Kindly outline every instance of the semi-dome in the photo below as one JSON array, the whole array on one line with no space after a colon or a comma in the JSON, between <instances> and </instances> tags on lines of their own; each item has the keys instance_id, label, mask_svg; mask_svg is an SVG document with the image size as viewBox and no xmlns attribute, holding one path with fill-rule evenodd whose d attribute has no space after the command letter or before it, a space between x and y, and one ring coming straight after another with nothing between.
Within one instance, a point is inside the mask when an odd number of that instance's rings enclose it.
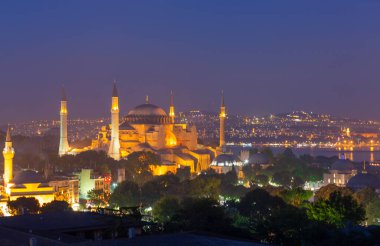
<instances>
[{"instance_id":1,"label":"semi-dome","mask_svg":"<svg viewBox=\"0 0 380 246\"><path fill-rule=\"evenodd\" d=\"M355 169L353 164L350 160L340 159L333 163L331 167L331 170L346 171L351 171Z\"/></svg>"},{"instance_id":2,"label":"semi-dome","mask_svg":"<svg viewBox=\"0 0 380 246\"><path fill-rule=\"evenodd\" d=\"M145 116L167 116L166 112L160 107L153 104L147 103L145 103L134 108L130 111L129 111L128 115Z\"/></svg>"},{"instance_id":3,"label":"semi-dome","mask_svg":"<svg viewBox=\"0 0 380 246\"><path fill-rule=\"evenodd\" d=\"M119 130L135 130L129 123L125 122L123 123L119 126Z\"/></svg>"},{"instance_id":4,"label":"semi-dome","mask_svg":"<svg viewBox=\"0 0 380 246\"><path fill-rule=\"evenodd\" d=\"M45 181L45 179L39 174L35 171L31 170L25 170L16 174L12 181L14 183L17 185L18 184L39 183L44 183Z\"/></svg>"},{"instance_id":5,"label":"semi-dome","mask_svg":"<svg viewBox=\"0 0 380 246\"><path fill-rule=\"evenodd\" d=\"M212 161L211 166L241 166L242 164L241 160L236 155L230 154L220 154Z\"/></svg>"},{"instance_id":6,"label":"semi-dome","mask_svg":"<svg viewBox=\"0 0 380 246\"><path fill-rule=\"evenodd\" d=\"M251 164L260 165L265 164L269 164L270 161L268 156L266 154L262 153L254 153L256 154L251 154L248 161L250 165Z\"/></svg>"},{"instance_id":7,"label":"semi-dome","mask_svg":"<svg viewBox=\"0 0 380 246\"><path fill-rule=\"evenodd\" d=\"M129 112L124 118L124 123L131 124L131 125L136 124L168 124L173 123L171 119L161 107L149 103L145 103L136 107L129 111Z\"/></svg>"},{"instance_id":8,"label":"semi-dome","mask_svg":"<svg viewBox=\"0 0 380 246\"><path fill-rule=\"evenodd\" d=\"M352 189L357 190L368 187L371 188L373 188L377 190L380 189L380 179L376 176L372 174L366 173L359 173L353 177L348 181L347 186Z\"/></svg>"}]
</instances>

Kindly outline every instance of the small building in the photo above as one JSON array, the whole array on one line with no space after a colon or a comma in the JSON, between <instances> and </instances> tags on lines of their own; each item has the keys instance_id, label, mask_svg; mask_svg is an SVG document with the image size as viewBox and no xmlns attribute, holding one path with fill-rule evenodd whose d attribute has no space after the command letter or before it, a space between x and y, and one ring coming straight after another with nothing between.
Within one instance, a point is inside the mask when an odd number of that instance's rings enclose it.
<instances>
[{"instance_id":1,"label":"small building","mask_svg":"<svg viewBox=\"0 0 380 246\"><path fill-rule=\"evenodd\" d=\"M323 184L325 185L323 186L330 184L334 184L340 187L346 187L347 183L351 178L357 174L357 170L354 166L354 165L350 160L344 159L342 158L333 163L329 171L329 173L325 173L323 176L324 180Z\"/></svg>"},{"instance_id":2,"label":"small building","mask_svg":"<svg viewBox=\"0 0 380 246\"><path fill-rule=\"evenodd\" d=\"M238 174L238 178L243 178L244 176L242 171L243 163L236 155L230 154L220 154L213 160L210 166L210 168L214 170L216 173L220 174L224 174L230 172L234 167L237 174Z\"/></svg>"},{"instance_id":3,"label":"small building","mask_svg":"<svg viewBox=\"0 0 380 246\"><path fill-rule=\"evenodd\" d=\"M54 188L54 194L55 200L65 201L69 203L71 206L79 203L79 180L77 176L73 175L63 175L59 176L55 176L50 178L48 184Z\"/></svg>"},{"instance_id":4,"label":"small building","mask_svg":"<svg viewBox=\"0 0 380 246\"><path fill-rule=\"evenodd\" d=\"M82 199L88 199L87 195L89 191L94 189L97 190L102 190L107 193L111 192L110 191L110 187L111 179L110 175L108 175L102 176L97 174L91 169L82 169L81 172L77 173L76 174L79 180L79 197Z\"/></svg>"},{"instance_id":5,"label":"small building","mask_svg":"<svg viewBox=\"0 0 380 246\"><path fill-rule=\"evenodd\" d=\"M45 203L48 203L54 200L54 189L38 172L31 170L24 170L17 173L13 179L9 183L5 190L9 200L15 200L20 197L33 197L37 199L41 205Z\"/></svg>"}]
</instances>

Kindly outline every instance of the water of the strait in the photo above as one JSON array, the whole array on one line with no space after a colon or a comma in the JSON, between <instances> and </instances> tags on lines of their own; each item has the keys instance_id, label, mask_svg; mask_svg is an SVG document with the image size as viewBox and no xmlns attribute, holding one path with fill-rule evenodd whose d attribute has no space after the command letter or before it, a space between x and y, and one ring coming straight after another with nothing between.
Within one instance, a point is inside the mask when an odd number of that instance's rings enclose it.
<instances>
[{"instance_id":1,"label":"water of the strait","mask_svg":"<svg viewBox=\"0 0 380 246\"><path fill-rule=\"evenodd\" d=\"M380 161L380 149L378 148L373 149L367 148L355 149L352 151L346 150L346 151L334 149L320 148L291 148L294 154L298 155L308 154L312 156L322 156L331 157L335 156L339 157L343 154L347 160L349 159L355 162L361 162L365 161L367 162ZM228 149L238 156L240 150L249 149L249 147L235 146L228 146ZM283 147L270 147L274 154L282 153L285 148ZM253 147L259 149L261 147Z\"/></svg>"}]
</instances>

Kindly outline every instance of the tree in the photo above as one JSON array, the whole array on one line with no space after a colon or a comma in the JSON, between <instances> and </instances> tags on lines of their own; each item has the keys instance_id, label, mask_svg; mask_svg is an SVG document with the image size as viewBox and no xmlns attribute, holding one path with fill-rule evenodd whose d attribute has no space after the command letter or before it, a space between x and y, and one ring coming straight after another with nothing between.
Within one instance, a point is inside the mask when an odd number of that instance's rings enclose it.
<instances>
[{"instance_id":1,"label":"tree","mask_svg":"<svg viewBox=\"0 0 380 246\"><path fill-rule=\"evenodd\" d=\"M302 203L303 203L307 201L312 197L313 193L312 191L307 191L300 188L297 188L289 190L284 190L284 191L280 193L280 195L284 200L287 203L293 206L300 207Z\"/></svg>"},{"instance_id":2,"label":"tree","mask_svg":"<svg viewBox=\"0 0 380 246\"><path fill-rule=\"evenodd\" d=\"M241 185L234 185L230 184L228 185L224 185L222 189L221 190L221 196L223 196L226 201L234 200L238 200L239 198L244 196L249 190L249 189Z\"/></svg>"},{"instance_id":3,"label":"tree","mask_svg":"<svg viewBox=\"0 0 380 246\"><path fill-rule=\"evenodd\" d=\"M178 225L178 229L189 230L197 230L219 232L230 231L231 220L227 218L224 212L224 208L220 206L216 199L208 198L185 198L181 203L181 208L178 213L178 214L173 217L173 222Z\"/></svg>"},{"instance_id":4,"label":"tree","mask_svg":"<svg viewBox=\"0 0 380 246\"><path fill-rule=\"evenodd\" d=\"M287 159L293 160L291 159L296 159L296 157L292 150L293 149L287 148L283 151L283 156Z\"/></svg>"},{"instance_id":5,"label":"tree","mask_svg":"<svg viewBox=\"0 0 380 246\"><path fill-rule=\"evenodd\" d=\"M127 207L138 206L140 202L140 194L138 185L136 183L129 181L124 181L117 186L114 191L111 195L109 201L110 205L113 207Z\"/></svg>"},{"instance_id":6,"label":"tree","mask_svg":"<svg viewBox=\"0 0 380 246\"><path fill-rule=\"evenodd\" d=\"M316 199L314 200L328 200L333 192L340 192L342 195L349 196L353 195L353 191L348 188L343 187L339 187L334 184L330 184L320 188L315 194L314 198Z\"/></svg>"},{"instance_id":7,"label":"tree","mask_svg":"<svg viewBox=\"0 0 380 246\"><path fill-rule=\"evenodd\" d=\"M307 230L307 226L309 222L305 213L303 210L290 206L286 206L286 207L273 211L272 216L268 216L266 219L260 220L255 228L255 234L262 240L263 238L267 242L271 244L286 245L301 245L304 235L305 230Z\"/></svg>"},{"instance_id":8,"label":"tree","mask_svg":"<svg viewBox=\"0 0 380 246\"><path fill-rule=\"evenodd\" d=\"M178 198L171 196L167 196L162 198L154 205L153 210L153 215L155 219L159 222L164 224L168 223L172 220L174 215L177 214L180 208L180 203L178 199Z\"/></svg>"},{"instance_id":9,"label":"tree","mask_svg":"<svg viewBox=\"0 0 380 246\"><path fill-rule=\"evenodd\" d=\"M195 178L196 179L190 180L188 181L184 184L188 191L187 192L190 196L197 197L212 198L217 199L219 198L220 190L221 180L215 177L211 177L204 175L200 175Z\"/></svg>"},{"instance_id":10,"label":"tree","mask_svg":"<svg viewBox=\"0 0 380 246\"><path fill-rule=\"evenodd\" d=\"M269 181L269 177L267 175L261 174L259 175L257 175L253 181L256 184L264 186L268 185Z\"/></svg>"},{"instance_id":11,"label":"tree","mask_svg":"<svg viewBox=\"0 0 380 246\"><path fill-rule=\"evenodd\" d=\"M251 181L255 182L255 180L260 172L261 171L261 167L258 165L244 165L242 169L244 175L244 179L247 181Z\"/></svg>"},{"instance_id":12,"label":"tree","mask_svg":"<svg viewBox=\"0 0 380 246\"><path fill-rule=\"evenodd\" d=\"M238 180L237 173L235 167L232 167L232 170L228 172L222 176L222 184L226 184L226 185L230 184L234 185L236 184Z\"/></svg>"},{"instance_id":13,"label":"tree","mask_svg":"<svg viewBox=\"0 0 380 246\"><path fill-rule=\"evenodd\" d=\"M279 197L271 196L268 192L263 189L258 189L253 190L249 192L243 197L242 197L238 208L240 213L244 216L249 217L252 223L255 224L259 221L268 217L273 213L273 211L277 210L286 206L285 202Z\"/></svg>"},{"instance_id":14,"label":"tree","mask_svg":"<svg viewBox=\"0 0 380 246\"><path fill-rule=\"evenodd\" d=\"M268 156L270 163L273 163L274 159L274 155L272 150L270 149L272 148L266 147L265 147L261 149L260 152Z\"/></svg>"},{"instance_id":15,"label":"tree","mask_svg":"<svg viewBox=\"0 0 380 246\"><path fill-rule=\"evenodd\" d=\"M362 206L355 201L351 195L343 195L341 192L337 191L331 194L329 200L317 200L315 203L308 206L307 213L308 217L313 220L325 222L327 224L332 225L338 228L344 227L349 224L356 225L360 223L365 220L365 211Z\"/></svg>"},{"instance_id":16,"label":"tree","mask_svg":"<svg viewBox=\"0 0 380 246\"><path fill-rule=\"evenodd\" d=\"M365 207L366 213L366 223L369 225L380 225L380 198L377 197L377 198L368 203Z\"/></svg>"},{"instance_id":17,"label":"tree","mask_svg":"<svg viewBox=\"0 0 380 246\"><path fill-rule=\"evenodd\" d=\"M71 207L69 205L66 201L59 201L55 200L49 203L46 203L42 205L41 210L42 213L59 212L72 211Z\"/></svg>"},{"instance_id":18,"label":"tree","mask_svg":"<svg viewBox=\"0 0 380 246\"><path fill-rule=\"evenodd\" d=\"M183 181L189 179L191 174L190 169L190 167L184 167L177 169L176 176L181 180L179 181Z\"/></svg>"},{"instance_id":19,"label":"tree","mask_svg":"<svg viewBox=\"0 0 380 246\"><path fill-rule=\"evenodd\" d=\"M313 163L314 159L314 157L309 154L303 154L299 156L299 159L303 162L307 164L309 164Z\"/></svg>"},{"instance_id":20,"label":"tree","mask_svg":"<svg viewBox=\"0 0 380 246\"><path fill-rule=\"evenodd\" d=\"M148 151L139 151L131 153L129 156L128 154L127 160L125 164L126 172L126 178L133 181L139 185L141 186L146 182L152 179L153 177L149 165L153 164L157 164L161 163L160 157L156 154L152 152Z\"/></svg>"},{"instance_id":21,"label":"tree","mask_svg":"<svg viewBox=\"0 0 380 246\"><path fill-rule=\"evenodd\" d=\"M152 180L147 182L143 185L141 189L142 201L147 207L152 205L163 196L167 195L180 196L182 192L182 187L179 181L178 177L172 174L169 174L156 177Z\"/></svg>"},{"instance_id":22,"label":"tree","mask_svg":"<svg viewBox=\"0 0 380 246\"><path fill-rule=\"evenodd\" d=\"M380 199L378 195L374 189L372 188L364 188L354 193L354 197L357 202L363 206L366 212L366 224L371 225L380 225Z\"/></svg>"},{"instance_id":23,"label":"tree","mask_svg":"<svg viewBox=\"0 0 380 246\"><path fill-rule=\"evenodd\" d=\"M17 200L7 202L7 206L9 210L12 215L31 214L37 214L40 209L40 205L38 200L33 197L20 197L16 199Z\"/></svg>"},{"instance_id":24,"label":"tree","mask_svg":"<svg viewBox=\"0 0 380 246\"><path fill-rule=\"evenodd\" d=\"M275 196L280 197L282 192L284 192L286 189L283 187L279 187L268 185L262 188L272 196Z\"/></svg>"},{"instance_id":25,"label":"tree","mask_svg":"<svg viewBox=\"0 0 380 246\"><path fill-rule=\"evenodd\" d=\"M108 203L109 198L109 194L103 191L105 190L101 189L97 189L99 190L93 189L89 191L88 191L87 195L89 200L96 206L98 207L101 206L106 206Z\"/></svg>"},{"instance_id":26,"label":"tree","mask_svg":"<svg viewBox=\"0 0 380 246\"><path fill-rule=\"evenodd\" d=\"M365 206L377 198L378 198L378 195L374 189L372 188L367 187L357 191L353 194L353 196L358 203L364 206Z\"/></svg>"},{"instance_id":27,"label":"tree","mask_svg":"<svg viewBox=\"0 0 380 246\"><path fill-rule=\"evenodd\" d=\"M290 172L286 171L280 171L282 172L277 172L273 174L272 181L272 182L282 186L285 187L290 188L292 184L292 176Z\"/></svg>"}]
</instances>

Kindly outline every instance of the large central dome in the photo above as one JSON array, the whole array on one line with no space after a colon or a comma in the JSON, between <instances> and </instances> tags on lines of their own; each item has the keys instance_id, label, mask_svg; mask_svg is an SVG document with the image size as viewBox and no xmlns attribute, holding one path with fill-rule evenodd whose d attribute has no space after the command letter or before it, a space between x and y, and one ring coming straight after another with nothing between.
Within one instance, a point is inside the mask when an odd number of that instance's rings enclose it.
<instances>
[{"instance_id":1,"label":"large central dome","mask_svg":"<svg viewBox=\"0 0 380 246\"><path fill-rule=\"evenodd\" d=\"M129 111L128 115L145 116L167 116L166 112L160 107L157 106L152 104L146 103L147 104L143 104L136 107L130 111Z\"/></svg>"},{"instance_id":2,"label":"large central dome","mask_svg":"<svg viewBox=\"0 0 380 246\"><path fill-rule=\"evenodd\" d=\"M129 112L124 118L124 123L133 124L171 124L171 118L166 114L165 110L160 107L157 106L149 103L147 103L137 106L131 110Z\"/></svg>"}]
</instances>

